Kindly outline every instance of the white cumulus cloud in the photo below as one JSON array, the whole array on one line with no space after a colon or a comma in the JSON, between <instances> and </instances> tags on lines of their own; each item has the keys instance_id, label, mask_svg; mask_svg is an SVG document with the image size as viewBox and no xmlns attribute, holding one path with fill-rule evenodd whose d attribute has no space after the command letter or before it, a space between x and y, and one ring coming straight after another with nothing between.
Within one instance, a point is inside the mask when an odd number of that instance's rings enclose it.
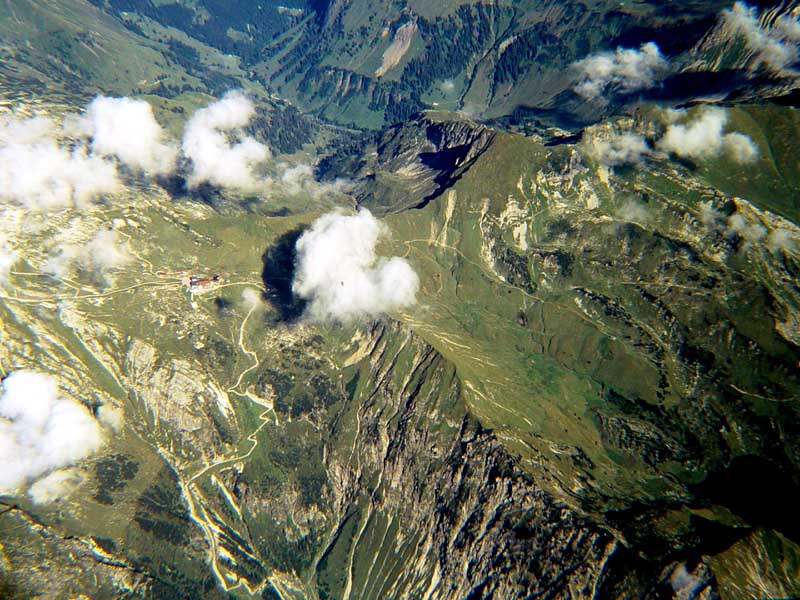
<instances>
[{"instance_id":1,"label":"white cumulus cloud","mask_svg":"<svg viewBox=\"0 0 800 600\"><path fill-rule=\"evenodd\" d=\"M724 134L723 141L723 145L725 150L735 162L742 163L747 163L752 162L758 158L759 150L752 140L746 135L736 132Z\"/></svg>"},{"instance_id":2,"label":"white cumulus cloud","mask_svg":"<svg viewBox=\"0 0 800 600\"><path fill-rule=\"evenodd\" d=\"M366 317L371 317L414 304L419 286L419 278L407 261L399 257L383 258L376 256L376 244L389 230L367 210L363 209L353 216L335 212L319 217L297 242L297 261L292 290L296 295L309 301L307 316L314 321L351 321Z\"/></svg>"},{"instance_id":3,"label":"white cumulus cloud","mask_svg":"<svg viewBox=\"0 0 800 600\"><path fill-rule=\"evenodd\" d=\"M229 92L221 100L195 112L187 124L182 143L183 154L191 161L192 165L188 180L190 187L196 187L204 183L245 191L256 191L263 183L254 171L256 167L270 157L269 149L250 136L244 135L241 130L250 122L255 112L252 102L242 92ZM232 136L239 141L230 142Z\"/></svg>"},{"instance_id":4,"label":"white cumulus cloud","mask_svg":"<svg viewBox=\"0 0 800 600\"><path fill-rule=\"evenodd\" d=\"M124 163L151 176L165 174L174 170L178 152L177 147L168 140L165 132L156 120L151 105L143 100L98 96L88 106L85 114L77 122L78 131L91 137L91 148L93 153L106 156L116 156Z\"/></svg>"},{"instance_id":5,"label":"white cumulus cloud","mask_svg":"<svg viewBox=\"0 0 800 600\"><path fill-rule=\"evenodd\" d=\"M277 163L277 176L269 177L262 173L271 154L269 148L244 132L256 113L254 103L241 91L233 91L207 106L194 112L186 123L180 145L170 139L156 119L151 105L143 100L124 97L96 96L81 114L71 113L52 119L45 117L21 118L11 115L0 116L0 198L37 210L82 208L104 196L121 191L125 182L119 176L117 168L119 163L152 178L177 172L185 173L190 189L206 183L226 189L244 192L285 193L291 195L308 194L315 198L330 193L341 193L347 188L346 182L319 183L314 178L313 168L306 164Z\"/></svg>"},{"instance_id":6,"label":"white cumulus cloud","mask_svg":"<svg viewBox=\"0 0 800 600\"><path fill-rule=\"evenodd\" d=\"M75 400L64 398L59 392L56 380L48 375L26 370L12 372L0 385L0 492L12 493L51 472L77 463L99 449L103 441L101 427L86 408Z\"/></svg>"},{"instance_id":7,"label":"white cumulus cloud","mask_svg":"<svg viewBox=\"0 0 800 600\"><path fill-rule=\"evenodd\" d=\"M0 119L0 197L33 209L63 208L70 206L82 206L104 195L116 192L121 188L115 164L102 158L89 154L88 150L80 145L72 148L59 144L56 138L56 128L52 121L42 118L22 119L9 116Z\"/></svg>"},{"instance_id":8,"label":"white cumulus cloud","mask_svg":"<svg viewBox=\"0 0 800 600\"><path fill-rule=\"evenodd\" d=\"M723 11L723 20L732 29L743 36L747 44L748 49L756 55L759 61L765 64L774 71L780 72L796 63L800 58L798 47L800 40L800 23L797 18L787 14L780 17L769 27L760 25L757 9L742 2L736 2L731 9Z\"/></svg>"},{"instance_id":9,"label":"white cumulus cloud","mask_svg":"<svg viewBox=\"0 0 800 600\"><path fill-rule=\"evenodd\" d=\"M668 64L655 43L649 42L636 49L619 47L615 52L602 52L588 57L574 64L580 74L580 78L574 89L581 96L588 99L599 98L609 86L625 92L631 92L652 87L661 73L666 70Z\"/></svg>"},{"instance_id":10,"label":"white cumulus cloud","mask_svg":"<svg viewBox=\"0 0 800 600\"><path fill-rule=\"evenodd\" d=\"M55 136L56 128L54 123L51 119L44 117L34 117L23 119L18 118L13 115L4 115L0 117L0 143L4 146L11 144L27 145L50 140Z\"/></svg>"},{"instance_id":11,"label":"white cumulus cloud","mask_svg":"<svg viewBox=\"0 0 800 600\"><path fill-rule=\"evenodd\" d=\"M695 159L705 159L715 157L726 151L735 161L742 163L751 162L758 157L758 149L750 138L740 133L724 133L729 120L727 109L716 107L703 107L695 117L684 123L674 122L669 124L665 133L658 143L660 149L684 157Z\"/></svg>"}]
</instances>

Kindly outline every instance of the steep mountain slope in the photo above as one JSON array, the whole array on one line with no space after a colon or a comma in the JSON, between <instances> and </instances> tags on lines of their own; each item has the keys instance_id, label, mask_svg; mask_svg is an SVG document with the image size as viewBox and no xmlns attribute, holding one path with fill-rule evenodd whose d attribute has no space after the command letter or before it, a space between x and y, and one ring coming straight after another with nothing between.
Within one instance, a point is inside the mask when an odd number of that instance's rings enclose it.
<instances>
[{"instance_id":1,"label":"steep mountain slope","mask_svg":"<svg viewBox=\"0 0 800 600\"><path fill-rule=\"evenodd\" d=\"M695 171L658 159L645 169L610 172L569 145L552 146L433 113L383 135L383 151L352 157L376 173L362 181L361 203L387 213L394 235L389 248L408 256L423 279L419 307L366 327L325 327L285 323L281 280L292 272L291 249L299 228L318 214L317 210L286 217L244 215L234 202L211 207L188 199L174 201L158 186L136 188L125 203L96 207L95 220L124 219L143 266L124 272L109 290L82 279L77 294L20 273L15 296L4 296L4 365L51 365L81 397L94 396L124 407L126 430L98 457L83 466L83 483L67 505L38 506L21 496L10 501L3 526L6 577L21 595L91 589L96 597L215 597L225 595L295 598L504 597L542 593L552 597L654 597L671 593L681 576L728 598L744 597L761 585L774 594L792 595L798 545L790 514L797 498L797 326L796 249L776 251L710 230L700 219L700 202L711 197L718 209L797 234L795 225L769 212L771 195L754 193L752 203L720 192L748 182L718 159ZM189 292L183 279L196 272L225 272L225 283L207 295ZM435 160L444 188L431 187L431 156L459 147L469 166ZM795 134L791 110L773 108L767 120L788 137ZM241 288L261 286L274 306L242 303ZM52 565L53 579L31 579L21 574L44 559ZM783 501L740 492L755 481L758 489L781 490ZM22 254L31 267L41 262L43 249L34 242ZM399 173L401 183L388 195L373 186ZM65 225L51 218L40 236Z\"/></svg>"},{"instance_id":2,"label":"steep mountain slope","mask_svg":"<svg viewBox=\"0 0 800 600\"><path fill-rule=\"evenodd\" d=\"M357 599L365 598L744 598L800 596L800 536L794 514L800 498L800 345L798 113L793 107L754 101L789 92L793 84L770 78L743 103L716 89L710 98L728 101L729 126L752 141L758 154L743 168L726 153L683 159L658 148L670 117L649 101L607 120L627 98L603 106L569 105L565 119L594 123L576 137L537 125L527 138L446 110L407 115L430 102L504 118L532 98L536 120L572 93L564 67L591 50L657 39L687 73L746 72L745 89L759 68L723 28L713 25L721 2L686 3L681 14L656 4L401 2L154 2L58 0L49 11L28 0L0 6L2 115L55 116L78 110L93 93L145 94L159 119L177 137L189 114L229 85L243 86L259 104L257 118L247 131L279 153L329 154L318 163L315 187L293 186L287 177L260 195L189 187L181 177L150 179L125 171L123 188L94 204L43 213L9 201L1 204L0 245L12 239L16 261L0 285L0 368L3 374L30 367L54 374L62 391L97 417L110 407L116 415L100 451L70 469L69 487L44 504L24 492L0 497L0 593L3 597ZM320 324L303 320L304 301L292 292L299 236L323 213L360 207L381 216L391 232L380 253L405 257L421 279L416 305L367 322ZM60 245L85 246L92 232L110 228L123 237L133 256L107 280L85 265L67 276L47 267ZM647 150L631 164L612 166L592 150L621 132L639 135ZM262 82L323 117L369 129L402 118L402 122L374 131L346 131L322 124L261 87ZM119 49L124 62L111 65L102 50ZM671 46L675 28L688 33Z\"/></svg>"},{"instance_id":3,"label":"steep mountain slope","mask_svg":"<svg viewBox=\"0 0 800 600\"><path fill-rule=\"evenodd\" d=\"M650 556L714 554L754 531L773 529L773 539L798 539L789 526L792 500L785 504L742 492L754 477L760 489L797 490L796 406L797 390L797 258L796 249L777 251L703 224L702 203L710 198L722 213L737 214L771 229L797 230L795 224L768 211L796 205L796 187L790 186L778 195L748 187L748 201L720 190L742 190L751 178L728 170L724 160L710 161L695 171L658 161L613 173L583 157L584 147L546 147L533 141L498 133L471 168L453 187L420 210L402 211L390 217L396 233L428 275L425 310L406 316L420 334L455 363L471 394L470 410L520 454L540 485L588 511L604 513L603 520ZM375 160L369 150L362 198L366 206L386 210L382 182L419 176L421 184L428 180L422 165L429 159L392 151L391 156L407 156L407 162L383 162L380 148ZM793 110L744 107L741 114L761 123L768 112L770 144L795 138ZM441 116L405 126L410 130L428 131ZM454 126L445 120L440 126L442 152L448 152L447 132ZM790 178L790 172L773 163L758 170L776 169ZM415 187L404 183L394 190L398 196ZM452 136L452 145L458 148L462 136Z\"/></svg>"},{"instance_id":4,"label":"steep mountain slope","mask_svg":"<svg viewBox=\"0 0 800 600\"><path fill-rule=\"evenodd\" d=\"M656 1L625 5L615 2L554 2L547 0L480 2L414 2L375 3L358 0L343 2L261 2L254 11L245 3L196 2L150 3L96 0L96 4L137 30L154 35L153 23L175 29L219 50L240 56L250 79L326 119L342 124L373 129L401 121L422 109L432 106L495 118L527 116L561 124L591 123L599 107L585 104L570 89L576 77L569 65L593 52L656 41L669 57L681 56L709 31L726 2L713 0L682 3L680 11Z\"/></svg>"}]
</instances>

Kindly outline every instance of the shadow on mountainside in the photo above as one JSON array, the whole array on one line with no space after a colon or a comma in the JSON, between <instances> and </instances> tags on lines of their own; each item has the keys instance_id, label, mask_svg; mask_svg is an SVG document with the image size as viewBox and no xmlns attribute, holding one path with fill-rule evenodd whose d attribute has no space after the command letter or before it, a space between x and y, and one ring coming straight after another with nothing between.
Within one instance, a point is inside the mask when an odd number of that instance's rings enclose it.
<instances>
[{"instance_id":1,"label":"shadow on mountainside","mask_svg":"<svg viewBox=\"0 0 800 600\"><path fill-rule=\"evenodd\" d=\"M304 226L287 232L280 236L262 255L262 278L265 288L265 298L278 310L281 321L292 322L298 320L305 310L307 302L295 296L292 291L292 283L294 278L296 261L296 243L305 230Z\"/></svg>"}]
</instances>

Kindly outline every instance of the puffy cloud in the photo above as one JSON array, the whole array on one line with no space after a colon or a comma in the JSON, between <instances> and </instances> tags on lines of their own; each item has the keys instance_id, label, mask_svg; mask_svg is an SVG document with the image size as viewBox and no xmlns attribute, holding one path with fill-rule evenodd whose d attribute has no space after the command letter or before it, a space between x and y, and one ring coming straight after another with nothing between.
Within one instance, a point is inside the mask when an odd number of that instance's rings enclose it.
<instances>
[{"instance_id":1,"label":"puffy cloud","mask_svg":"<svg viewBox=\"0 0 800 600\"><path fill-rule=\"evenodd\" d=\"M587 99L599 98L608 87L617 88L625 92L629 92L652 87L660 73L666 69L668 64L655 43L651 42L642 45L639 50L633 49L619 48L614 52L603 52L586 58L574 64L581 76L574 88L577 93Z\"/></svg>"},{"instance_id":2,"label":"puffy cloud","mask_svg":"<svg viewBox=\"0 0 800 600\"><path fill-rule=\"evenodd\" d=\"M414 304L419 286L419 278L407 261L398 257L387 259L376 256L376 243L389 232L385 225L376 219L368 210L362 209L354 217L335 212L324 215L315 221L310 229L301 236L297 243L297 264L292 289L296 295L309 301L307 316L314 321L352 321L364 317L371 317Z\"/></svg>"},{"instance_id":3,"label":"puffy cloud","mask_svg":"<svg viewBox=\"0 0 800 600\"><path fill-rule=\"evenodd\" d=\"M677 122L685 118L688 112L684 109L678 109L670 107L661 109L660 112L663 121L668 124L672 124Z\"/></svg>"},{"instance_id":4,"label":"puffy cloud","mask_svg":"<svg viewBox=\"0 0 800 600\"><path fill-rule=\"evenodd\" d=\"M34 144L38 142L53 140L56 130L55 125L49 118L43 117L33 117L26 119L19 119L12 115L3 115L0 119L0 144L4 146L15 143L22 145Z\"/></svg>"},{"instance_id":5,"label":"puffy cloud","mask_svg":"<svg viewBox=\"0 0 800 600\"><path fill-rule=\"evenodd\" d=\"M115 432L122 430L124 423L124 411L120 408L114 406L110 404L105 404L97 407L97 417L99 421Z\"/></svg>"},{"instance_id":6,"label":"puffy cloud","mask_svg":"<svg viewBox=\"0 0 800 600\"><path fill-rule=\"evenodd\" d=\"M13 492L52 471L73 465L99 449L103 441L101 427L86 408L79 402L60 396L55 378L32 371L23 370L14 372L5 379L0 387L0 492L8 493ZM48 482L42 485L47 489L52 489Z\"/></svg>"},{"instance_id":7,"label":"puffy cloud","mask_svg":"<svg viewBox=\"0 0 800 600\"><path fill-rule=\"evenodd\" d=\"M629 132L625 133L613 133L609 136L602 138L594 138L585 144L588 153L604 166L616 166L628 164L640 164L651 150L643 136Z\"/></svg>"},{"instance_id":8,"label":"puffy cloud","mask_svg":"<svg viewBox=\"0 0 800 600\"><path fill-rule=\"evenodd\" d=\"M122 187L117 171L117 161L152 177L176 172L179 157L188 167L187 179L190 189L205 183L245 192L270 191L295 195L302 193L317 197L346 190L346 182L320 183L314 179L312 166L302 164L278 163L275 178L259 175L257 170L271 155L269 148L243 132L255 114L254 104L241 92L233 91L206 107L197 110L187 122L180 147L169 140L165 131L156 120L151 106L143 100L97 96L86 108L83 114L68 114L58 122L44 117L21 119L11 116L0 116L0 197L34 209L82 207L104 195L120 191Z\"/></svg>"},{"instance_id":9,"label":"puffy cloud","mask_svg":"<svg viewBox=\"0 0 800 600\"><path fill-rule=\"evenodd\" d=\"M731 156L735 162L742 163L747 163L755 161L758 157L759 151L752 139L745 135L737 132L726 134L723 138L723 144L727 153Z\"/></svg>"},{"instance_id":10,"label":"puffy cloud","mask_svg":"<svg viewBox=\"0 0 800 600\"><path fill-rule=\"evenodd\" d=\"M664 136L658 143L661 148L679 155L695 158L706 158L719 154L722 148L722 140L723 130L728 118L724 110L716 108L706 108L697 119L687 124L670 124Z\"/></svg>"},{"instance_id":11,"label":"puffy cloud","mask_svg":"<svg viewBox=\"0 0 800 600\"><path fill-rule=\"evenodd\" d=\"M745 38L748 49L755 53L759 61L765 64L773 70L779 72L796 63L800 57L798 50L798 42L800 42L800 22L791 15L784 15L775 20L771 27L762 27L759 21L757 9L742 2L736 2L731 9L723 11L723 19L726 24Z\"/></svg>"},{"instance_id":12,"label":"puffy cloud","mask_svg":"<svg viewBox=\"0 0 800 600\"><path fill-rule=\"evenodd\" d=\"M241 92L229 92L221 100L195 112L187 124L182 143L182 149L185 156L191 160L192 168L188 180L190 187L196 187L204 183L245 191L254 191L262 185L254 170L257 165L265 161L270 155L269 149L251 137L242 134L241 129L250 122L255 112L252 102ZM238 141L234 143L229 142L230 135L237 137Z\"/></svg>"},{"instance_id":13,"label":"puffy cloud","mask_svg":"<svg viewBox=\"0 0 800 600\"><path fill-rule=\"evenodd\" d=\"M37 118L22 120L11 117L0 118L0 198L4 198L33 209L61 208L73 205L83 206L105 194L110 194L119 190L120 186L115 165L111 162L89 154L86 148L78 146L71 148L60 146L55 137L56 128L49 119Z\"/></svg>"},{"instance_id":14,"label":"puffy cloud","mask_svg":"<svg viewBox=\"0 0 800 600\"><path fill-rule=\"evenodd\" d=\"M759 152L751 138L738 132L724 133L729 120L729 115L726 109L717 107L704 107L694 114L694 120L690 119L688 111L669 109L661 112L661 116L667 125L666 133L655 143L660 150L671 152L680 156L696 159L711 158L725 152L735 161L741 163L751 162L757 159ZM587 153L605 166L633 165L642 163L653 152L644 136L633 132L598 132L586 136L583 146Z\"/></svg>"},{"instance_id":15,"label":"puffy cloud","mask_svg":"<svg viewBox=\"0 0 800 600\"><path fill-rule=\"evenodd\" d=\"M706 159L720 155L724 151L729 153L736 162L751 162L758 157L758 149L749 137L739 133L723 133L730 118L726 109L715 107L705 107L700 110L695 119L685 123L672 122L668 125L665 135L658 141L658 147L665 151L671 152L679 156L695 159Z\"/></svg>"},{"instance_id":16,"label":"puffy cloud","mask_svg":"<svg viewBox=\"0 0 800 600\"><path fill-rule=\"evenodd\" d=\"M152 107L146 101L127 98L112 98L98 95L89 105L84 116L77 121L78 131L91 137L91 148L94 154L118 157L122 162L151 176L169 173L174 169L178 151L175 145L167 141L166 134L154 117Z\"/></svg>"},{"instance_id":17,"label":"puffy cloud","mask_svg":"<svg viewBox=\"0 0 800 600\"><path fill-rule=\"evenodd\" d=\"M106 229L98 231L91 239L84 243L63 244L60 248L58 254L50 258L44 268L44 272L63 278L72 266L77 266L84 270L93 272L107 279L109 271L116 270L130 263L133 258L127 246L126 240L115 230Z\"/></svg>"}]
</instances>

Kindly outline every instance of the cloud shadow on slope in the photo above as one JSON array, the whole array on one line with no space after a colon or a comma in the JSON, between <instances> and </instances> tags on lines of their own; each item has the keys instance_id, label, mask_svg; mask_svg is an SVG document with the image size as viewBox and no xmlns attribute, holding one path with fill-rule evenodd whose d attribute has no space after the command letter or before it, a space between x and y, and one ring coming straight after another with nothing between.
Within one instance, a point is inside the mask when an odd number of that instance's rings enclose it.
<instances>
[{"instance_id":1,"label":"cloud shadow on slope","mask_svg":"<svg viewBox=\"0 0 800 600\"><path fill-rule=\"evenodd\" d=\"M299 227L283 234L262 254L262 278L265 288L265 299L269 302L278 310L281 321L293 322L299 319L305 310L307 303L304 299L296 297L292 291L292 283L294 279L296 262L296 242L305 231L305 227Z\"/></svg>"}]
</instances>

